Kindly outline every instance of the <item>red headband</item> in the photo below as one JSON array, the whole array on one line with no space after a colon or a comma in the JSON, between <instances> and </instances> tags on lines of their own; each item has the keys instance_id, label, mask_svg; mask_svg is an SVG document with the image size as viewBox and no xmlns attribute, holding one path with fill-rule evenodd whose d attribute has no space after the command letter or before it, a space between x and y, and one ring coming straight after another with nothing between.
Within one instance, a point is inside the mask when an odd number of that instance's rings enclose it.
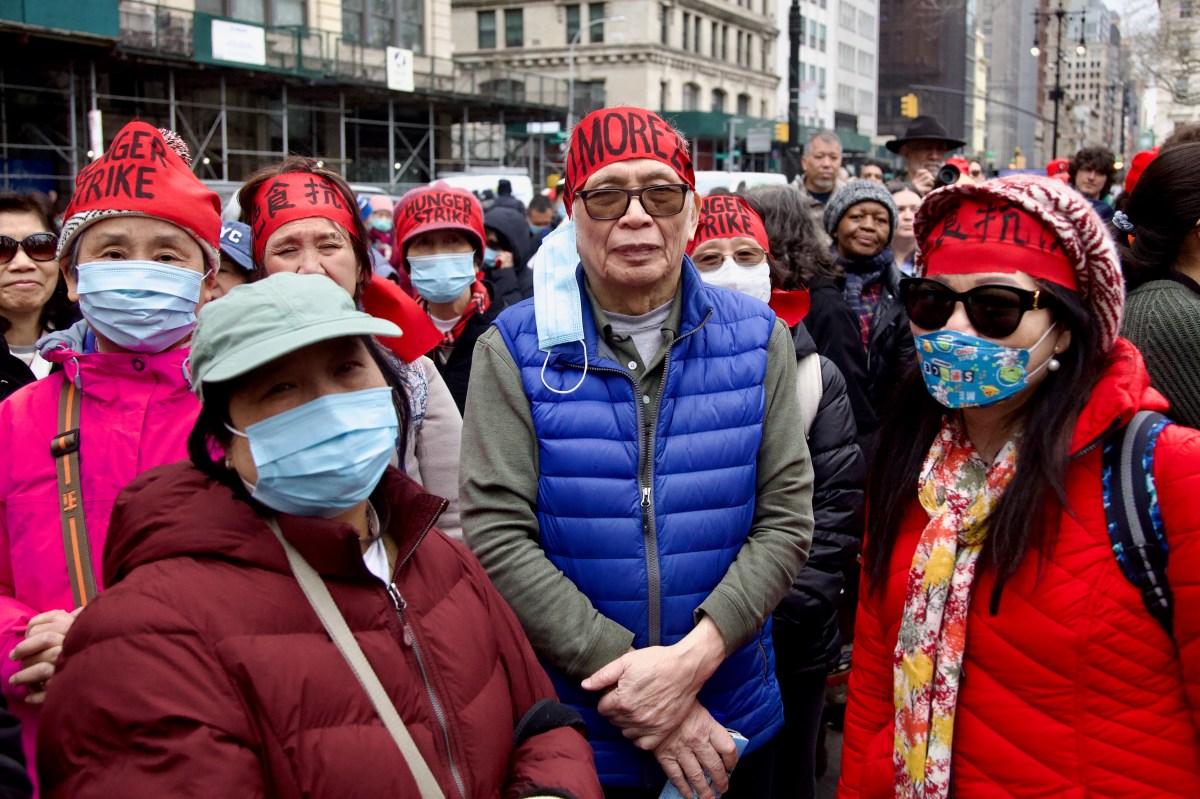
<instances>
[{"instance_id":1,"label":"red headband","mask_svg":"<svg viewBox=\"0 0 1200 799\"><path fill-rule=\"evenodd\" d=\"M353 238L357 239L355 220L357 209L353 204L349 205L337 187L325 178L308 172L291 172L267 180L259 187L249 212L249 216L255 261L261 264L264 249L271 236L283 225L299 219L316 218L328 219L338 224Z\"/></svg>"},{"instance_id":2,"label":"red headband","mask_svg":"<svg viewBox=\"0 0 1200 799\"><path fill-rule=\"evenodd\" d=\"M725 238L744 237L752 238L763 250L769 252L769 241L762 220L749 206L743 198L730 195L715 195L704 198L696 231L687 248L687 252L690 256L700 244L708 240Z\"/></svg>"},{"instance_id":3,"label":"red headband","mask_svg":"<svg viewBox=\"0 0 1200 799\"><path fill-rule=\"evenodd\" d=\"M453 187L441 181L430 186L415 188L404 195L394 210L394 216L397 246L393 249L392 262L397 268L401 267L409 242L415 237L427 232L438 230L454 230L462 232L475 247L477 259L482 259L485 241L482 207L477 199L469 190Z\"/></svg>"},{"instance_id":4,"label":"red headband","mask_svg":"<svg viewBox=\"0 0 1200 799\"><path fill-rule=\"evenodd\" d=\"M1006 202L983 202L973 199L965 199L934 224L923 244L926 277L946 274L967 274L983 272L1023 273L1052 282L1072 290L1077 290L1075 267L1064 252L1058 238L1033 215Z\"/></svg>"},{"instance_id":5,"label":"red headband","mask_svg":"<svg viewBox=\"0 0 1200 799\"><path fill-rule=\"evenodd\" d=\"M584 117L573 129L565 167L564 201L567 214L571 215L575 193L585 185L590 176L605 166L624 160L644 158L658 161L670 167L694 191L695 177L692 162L681 136L658 115L648 110L632 107L619 107L598 110Z\"/></svg>"},{"instance_id":6,"label":"red headband","mask_svg":"<svg viewBox=\"0 0 1200 799\"><path fill-rule=\"evenodd\" d=\"M221 226L219 197L198 180L181 156L168 146L161 131L145 122L133 121L124 126L101 157L81 170L76 179L76 190L64 215L67 220L79 214L103 211L133 213L170 222L189 232L199 240L209 244L214 255L219 243Z\"/></svg>"}]
</instances>

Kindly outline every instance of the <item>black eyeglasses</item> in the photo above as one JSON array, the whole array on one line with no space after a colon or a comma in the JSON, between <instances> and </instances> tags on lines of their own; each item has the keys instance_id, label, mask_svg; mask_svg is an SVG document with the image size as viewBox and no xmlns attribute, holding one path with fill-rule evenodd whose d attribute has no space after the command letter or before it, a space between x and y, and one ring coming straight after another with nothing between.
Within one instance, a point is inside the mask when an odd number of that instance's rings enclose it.
<instances>
[{"instance_id":1,"label":"black eyeglasses","mask_svg":"<svg viewBox=\"0 0 1200 799\"><path fill-rule=\"evenodd\" d=\"M738 266L749 267L756 266L765 262L766 252L759 248L743 248L733 253L732 258ZM698 268L705 270L716 268L722 265L727 256L723 253L714 251L709 251L693 257L693 261Z\"/></svg>"},{"instance_id":2,"label":"black eyeglasses","mask_svg":"<svg viewBox=\"0 0 1200 799\"><path fill-rule=\"evenodd\" d=\"M588 214L593 220L602 221L619 219L624 216L632 199L638 198L647 214L656 217L674 216L683 210L685 198L690 187L685 184L663 184L635 189L609 188L601 188L577 191L575 195L581 199Z\"/></svg>"},{"instance_id":3,"label":"black eyeglasses","mask_svg":"<svg viewBox=\"0 0 1200 799\"><path fill-rule=\"evenodd\" d=\"M24 250L31 259L37 261L47 261L55 259L57 244L57 238L54 234L45 232L33 234L20 241L5 235L0 235L0 264L6 264L12 261L19 248Z\"/></svg>"},{"instance_id":4,"label":"black eyeglasses","mask_svg":"<svg viewBox=\"0 0 1200 799\"><path fill-rule=\"evenodd\" d=\"M1046 292L1039 290L1031 291L1011 286L990 284L976 287L964 292L957 292L937 281L919 278L908 278L901 281L900 295L911 321L917 326L926 330L941 329L953 315L957 303L962 302L972 326L982 336L998 339L1007 337L1016 331L1026 311L1045 309L1053 304L1053 298Z\"/></svg>"}]
</instances>

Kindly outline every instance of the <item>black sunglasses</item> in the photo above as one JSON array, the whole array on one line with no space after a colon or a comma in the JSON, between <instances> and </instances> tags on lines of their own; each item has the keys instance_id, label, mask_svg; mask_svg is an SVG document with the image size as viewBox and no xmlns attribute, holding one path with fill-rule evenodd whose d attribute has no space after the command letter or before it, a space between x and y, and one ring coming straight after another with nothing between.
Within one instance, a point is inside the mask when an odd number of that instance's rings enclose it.
<instances>
[{"instance_id":1,"label":"black sunglasses","mask_svg":"<svg viewBox=\"0 0 1200 799\"><path fill-rule=\"evenodd\" d=\"M0 235L0 264L7 264L14 258L19 248L24 250L31 259L37 261L47 261L55 259L57 244L57 238L54 234L45 232L33 234L20 241L5 235Z\"/></svg>"},{"instance_id":2,"label":"black sunglasses","mask_svg":"<svg viewBox=\"0 0 1200 799\"><path fill-rule=\"evenodd\" d=\"M920 278L906 278L900 282L900 295L910 319L916 326L926 330L935 330L944 327L953 314L957 303L962 302L972 326L982 336L998 339L1007 337L1016 331L1024 314L1028 311L1046 308L1052 305L1054 299L1047 292L1040 290L1031 291L1012 286L991 284L978 286L964 292L957 292L937 281Z\"/></svg>"},{"instance_id":3,"label":"black sunglasses","mask_svg":"<svg viewBox=\"0 0 1200 799\"><path fill-rule=\"evenodd\" d=\"M624 216L633 198L638 198L647 214L656 217L672 216L680 213L684 207L686 195L690 187L685 184L664 184L634 189L610 188L601 188L577 191L575 195L581 199L590 218L599 221L615 220Z\"/></svg>"}]
</instances>

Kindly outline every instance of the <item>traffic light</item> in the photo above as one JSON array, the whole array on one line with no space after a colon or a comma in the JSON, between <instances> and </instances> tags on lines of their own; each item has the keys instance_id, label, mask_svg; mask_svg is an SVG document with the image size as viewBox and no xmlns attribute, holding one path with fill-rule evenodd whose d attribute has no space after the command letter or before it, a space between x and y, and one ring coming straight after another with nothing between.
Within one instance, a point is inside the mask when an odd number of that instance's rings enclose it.
<instances>
[{"instance_id":1,"label":"traffic light","mask_svg":"<svg viewBox=\"0 0 1200 799\"><path fill-rule=\"evenodd\" d=\"M775 125L774 140L778 142L789 142L789 124L786 122L776 122Z\"/></svg>"},{"instance_id":2,"label":"traffic light","mask_svg":"<svg viewBox=\"0 0 1200 799\"><path fill-rule=\"evenodd\" d=\"M913 93L909 93L900 98L901 115L906 118L914 118L919 115L918 104L918 99L917 95Z\"/></svg>"}]
</instances>

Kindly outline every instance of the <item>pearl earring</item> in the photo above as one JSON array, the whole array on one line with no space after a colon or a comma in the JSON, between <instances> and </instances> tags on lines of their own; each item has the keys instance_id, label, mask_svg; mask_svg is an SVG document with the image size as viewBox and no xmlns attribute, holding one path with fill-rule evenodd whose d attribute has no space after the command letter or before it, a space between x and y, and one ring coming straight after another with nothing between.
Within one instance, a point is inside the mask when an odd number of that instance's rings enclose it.
<instances>
[{"instance_id":1,"label":"pearl earring","mask_svg":"<svg viewBox=\"0 0 1200 799\"><path fill-rule=\"evenodd\" d=\"M1060 370L1061 364L1057 358L1051 357L1047 363L1047 371L1054 372Z\"/></svg>"}]
</instances>

